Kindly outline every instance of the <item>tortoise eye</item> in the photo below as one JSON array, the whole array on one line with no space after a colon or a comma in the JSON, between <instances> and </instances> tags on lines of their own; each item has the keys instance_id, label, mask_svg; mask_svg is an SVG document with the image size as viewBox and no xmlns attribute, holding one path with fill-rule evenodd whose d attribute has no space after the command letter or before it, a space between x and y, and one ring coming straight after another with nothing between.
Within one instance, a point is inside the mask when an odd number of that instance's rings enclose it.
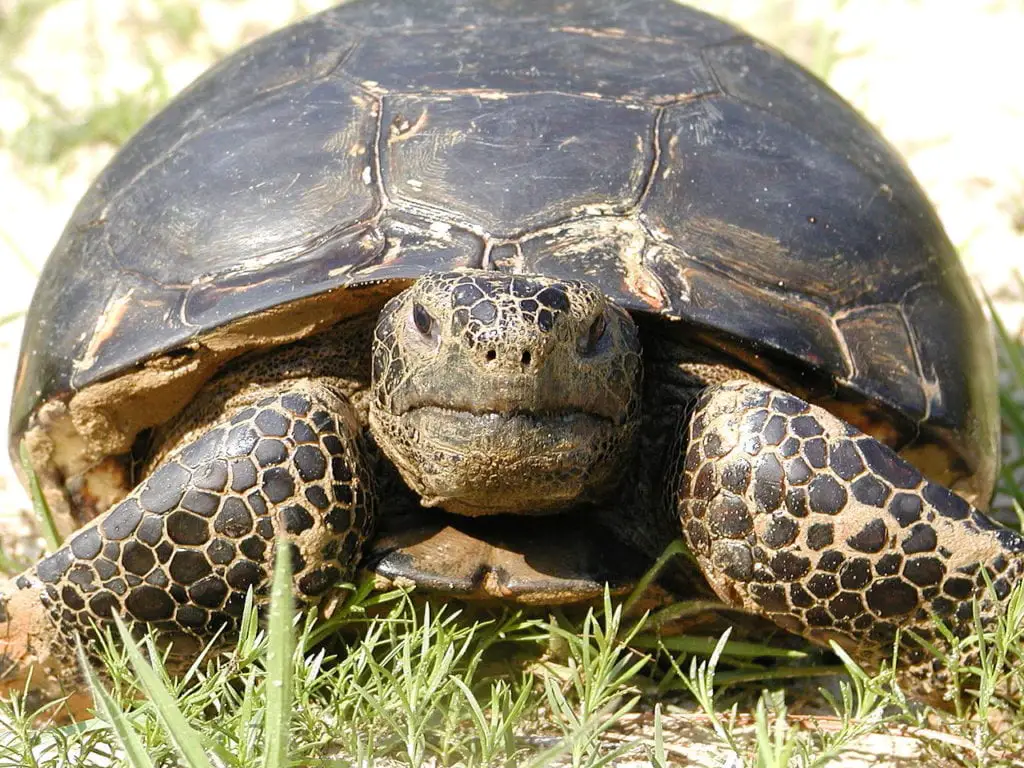
<instances>
[{"instance_id":1,"label":"tortoise eye","mask_svg":"<svg viewBox=\"0 0 1024 768\"><path fill-rule=\"evenodd\" d=\"M419 332L425 336L430 336L435 324L435 320L422 305L417 302L413 304L412 315L413 321L416 328Z\"/></svg>"},{"instance_id":2,"label":"tortoise eye","mask_svg":"<svg viewBox=\"0 0 1024 768\"><path fill-rule=\"evenodd\" d=\"M582 342L580 351L584 354L593 354L596 350L599 343L605 335L607 330L607 322L603 312L595 318Z\"/></svg>"}]
</instances>

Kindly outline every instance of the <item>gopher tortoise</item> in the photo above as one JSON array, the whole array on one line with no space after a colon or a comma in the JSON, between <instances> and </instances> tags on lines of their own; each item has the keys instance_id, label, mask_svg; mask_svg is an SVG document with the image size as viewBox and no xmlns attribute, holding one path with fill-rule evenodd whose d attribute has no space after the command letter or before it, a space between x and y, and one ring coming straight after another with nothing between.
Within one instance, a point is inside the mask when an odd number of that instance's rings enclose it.
<instances>
[{"instance_id":1,"label":"gopher tortoise","mask_svg":"<svg viewBox=\"0 0 1024 768\"><path fill-rule=\"evenodd\" d=\"M322 13L246 46L199 78L122 148L83 198L44 269L28 315L12 410L11 452L23 445L68 542L17 578L0 599L0 649L7 682L53 695L79 684L72 650L79 635L91 649L113 613L163 634L181 659L238 621L248 590L265 596L275 541L290 543L296 597L313 605L362 568L382 580L452 597L548 606L592 600L606 588L628 590L668 544L682 535L694 559L665 572L668 590L700 577L722 601L820 643L836 641L868 666L890 656L901 629L934 639L933 614L961 634L971 627L973 597L991 619L1020 575L1024 539L985 516L998 464L994 354L978 302L933 209L899 156L862 117L807 71L726 23L666 0L361 0ZM935 685L942 669L905 634L897 651L920 691Z\"/></svg>"}]
</instances>

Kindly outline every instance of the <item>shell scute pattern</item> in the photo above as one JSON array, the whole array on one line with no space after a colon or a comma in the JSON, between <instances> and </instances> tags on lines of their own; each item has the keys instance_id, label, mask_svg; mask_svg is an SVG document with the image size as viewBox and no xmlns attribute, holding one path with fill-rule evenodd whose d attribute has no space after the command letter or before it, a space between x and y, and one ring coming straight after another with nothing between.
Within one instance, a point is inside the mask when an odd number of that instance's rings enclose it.
<instances>
[{"instance_id":1,"label":"shell scute pattern","mask_svg":"<svg viewBox=\"0 0 1024 768\"><path fill-rule=\"evenodd\" d=\"M331 392L274 394L170 454L136 491L42 562L19 585L30 586L34 576L44 587L43 601L53 620L70 640L76 632L95 640L92 624L103 625L113 612L172 634L203 636L222 626L230 627L240 614L249 588L259 596L266 593L273 549L267 544L277 535L291 540L296 595L312 601L351 572L355 550L370 533L370 480L362 461L357 436L345 421L330 414L346 409Z\"/></svg>"},{"instance_id":2,"label":"shell scute pattern","mask_svg":"<svg viewBox=\"0 0 1024 768\"><path fill-rule=\"evenodd\" d=\"M884 446L821 409L755 382L735 382L710 388L699 400L691 428L679 498L683 527L690 544L720 591L739 595L745 607L767 615L786 628L822 642L836 637L869 657L893 641L897 625L910 628L927 639L933 634L929 618L933 612L953 623L955 631L963 631L971 618L971 596L988 602L986 580L991 581L995 598L1001 601L1021 574L1021 561L1005 553L1024 552L1024 541L1018 533L1000 528L958 496L926 480L921 473ZM799 441L798 453L788 460L780 456L789 439ZM731 481L715 483L715 479L728 473ZM754 481L743 482L748 465ZM719 446L735 446L723 454Z\"/></svg>"}]
</instances>

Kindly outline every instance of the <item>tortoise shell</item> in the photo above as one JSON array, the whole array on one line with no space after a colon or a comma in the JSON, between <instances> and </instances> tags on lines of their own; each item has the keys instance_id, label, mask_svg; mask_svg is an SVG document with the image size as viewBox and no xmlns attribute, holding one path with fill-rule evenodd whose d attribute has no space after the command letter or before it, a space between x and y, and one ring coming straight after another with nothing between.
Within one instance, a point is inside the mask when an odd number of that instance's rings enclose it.
<instances>
[{"instance_id":1,"label":"tortoise shell","mask_svg":"<svg viewBox=\"0 0 1024 768\"><path fill-rule=\"evenodd\" d=\"M656 318L644 332L691 335L733 355L746 366L830 407L900 450L930 474L983 505L992 491L997 460L994 355L978 303L938 218L901 158L864 119L813 75L731 25L667 0L547 0L543 2L387 0L349 3L263 38L227 58L182 93L124 146L81 201L43 271L28 315L12 411L12 449L26 435L38 470L51 486L128 451L139 431L174 415L214 371L242 352L283 343L375 306L419 275L462 266L588 279L631 312Z\"/></svg>"}]
</instances>

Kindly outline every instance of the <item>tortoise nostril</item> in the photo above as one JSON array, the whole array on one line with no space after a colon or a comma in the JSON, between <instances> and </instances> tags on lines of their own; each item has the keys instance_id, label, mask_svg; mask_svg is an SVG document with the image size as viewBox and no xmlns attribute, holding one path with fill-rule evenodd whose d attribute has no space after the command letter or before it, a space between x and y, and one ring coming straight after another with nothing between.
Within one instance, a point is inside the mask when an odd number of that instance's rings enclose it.
<instances>
[{"instance_id":1,"label":"tortoise nostril","mask_svg":"<svg viewBox=\"0 0 1024 768\"><path fill-rule=\"evenodd\" d=\"M494 349L490 349L486 354L486 361L491 362L496 359L496 352Z\"/></svg>"},{"instance_id":2,"label":"tortoise nostril","mask_svg":"<svg viewBox=\"0 0 1024 768\"><path fill-rule=\"evenodd\" d=\"M529 366L531 362L532 358L530 351L524 350L522 354L521 361L523 366Z\"/></svg>"}]
</instances>

